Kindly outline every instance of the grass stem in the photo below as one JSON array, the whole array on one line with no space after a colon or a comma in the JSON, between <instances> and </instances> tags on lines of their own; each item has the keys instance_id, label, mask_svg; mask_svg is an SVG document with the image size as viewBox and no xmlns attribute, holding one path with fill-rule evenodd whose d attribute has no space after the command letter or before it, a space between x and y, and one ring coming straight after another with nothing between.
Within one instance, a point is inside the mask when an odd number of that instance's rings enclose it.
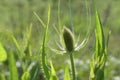
<instances>
[{"instance_id":1,"label":"grass stem","mask_svg":"<svg viewBox=\"0 0 120 80\"><path fill-rule=\"evenodd\" d=\"M70 53L70 58L72 71L73 80L76 80L75 74L75 70L74 61L73 53Z\"/></svg>"}]
</instances>

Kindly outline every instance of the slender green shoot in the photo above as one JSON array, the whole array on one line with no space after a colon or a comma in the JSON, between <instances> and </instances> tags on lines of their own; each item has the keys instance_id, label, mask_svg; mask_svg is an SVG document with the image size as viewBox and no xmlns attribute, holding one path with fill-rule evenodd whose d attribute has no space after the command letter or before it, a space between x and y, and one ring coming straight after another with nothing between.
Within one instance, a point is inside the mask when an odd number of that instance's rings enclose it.
<instances>
[{"instance_id":1,"label":"slender green shoot","mask_svg":"<svg viewBox=\"0 0 120 80\"><path fill-rule=\"evenodd\" d=\"M72 74L73 80L76 80L76 76L75 73L77 72L75 72L74 59L73 53L71 53L69 54L70 58L71 66L72 70Z\"/></svg>"},{"instance_id":2,"label":"slender green shoot","mask_svg":"<svg viewBox=\"0 0 120 80\"><path fill-rule=\"evenodd\" d=\"M46 28L45 32L44 37L42 48L42 63L45 75L47 79L48 80L49 80L50 76L49 68L48 67L46 62L46 58L45 49L46 39L48 31L48 27L50 19L50 7L49 5L48 14L48 20L47 24L45 28Z\"/></svg>"},{"instance_id":3,"label":"slender green shoot","mask_svg":"<svg viewBox=\"0 0 120 80\"><path fill-rule=\"evenodd\" d=\"M9 58L8 56L9 65L10 75L10 80L19 80L17 67L16 65L16 61L14 57L14 55L11 51L10 53L8 53Z\"/></svg>"},{"instance_id":4,"label":"slender green shoot","mask_svg":"<svg viewBox=\"0 0 120 80\"><path fill-rule=\"evenodd\" d=\"M61 25L60 14L60 0L58 2L58 25L60 29L59 30L61 30ZM62 31L60 31L60 32L61 32Z\"/></svg>"},{"instance_id":5,"label":"slender green shoot","mask_svg":"<svg viewBox=\"0 0 120 80\"><path fill-rule=\"evenodd\" d=\"M34 14L45 29L46 25L45 24L40 17L38 16L36 12L34 12Z\"/></svg>"},{"instance_id":6,"label":"slender green shoot","mask_svg":"<svg viewBox=\"0 0 120 80\"><path fill-rule=\"evenodd\" d=\"M23 59L24 55L23 55L19 44L15 37L12 35L11 37L13 42L14 42L15 45L18 51L18 54L17 54L21 61Z\"/></svg>"},{"instance_id":7,"label":"slender green shoot","mask_svg":"<svg viewBox=\"0 0 120 80\"><path fill-rule=\"evenodd\" d=\"M70 78L70 74L68 64L65 68L64 80L72 80Z\"/></svg>"},{"instance_id":8,"label":"slender green shoot","mask_svg":"<svg viewBox=\"0 0 120 80\"><path fill-rule=\"evenodd\" d=\"M73 22L72 13L71 4L71 0L69 0L69 11L70 21L70 25L73 33L74 31L73 25L74 27Z\"/></svg>"},{"instance_id":9,"label":"slender green shoot","mask_svg":"<svg viewBox=\"0 0 120 80\"><path fill-rule=\"evenodd\" d=\"M56 74L55 70L53 66L52 61L50 63L51 67L51 71L50 80L58 80L58 78Z\"/></svg>"},{"instance_id":10,"label":"slender green shoot","mask_svg":"<svg viewBox=\"0 0 120 80\"><path fill-rule=\"evenodd\" d=\"M45 51L46 44L48 33L48 28L50 20L50 6L49 4L48 11L48 17L47 21L48 20L46 25L39 16L34 12L34 13L38 19L45 29L45 31L43 41L41 50L42 52L42 63L44 74L47 80L51 79L50 78L50 71L47 65L46 56L46 51L45 53L46 49Z\"/></svg>"}]
</instances>

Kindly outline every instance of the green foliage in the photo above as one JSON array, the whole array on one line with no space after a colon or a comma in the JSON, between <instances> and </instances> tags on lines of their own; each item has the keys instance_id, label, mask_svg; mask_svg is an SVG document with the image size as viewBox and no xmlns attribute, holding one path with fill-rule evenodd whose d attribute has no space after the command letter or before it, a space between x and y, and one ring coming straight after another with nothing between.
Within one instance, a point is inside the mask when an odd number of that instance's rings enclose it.
<instances>
[{"instance_id":1,"label":"green foliage","mask_svg":"<svg viewBox=\"0 0 120 80\"><path fill-rule=\"evenodd\" d=\"M0 62L2 62L6 60L7 58L7 54L1 42L0 43Z\"/></svg>"},{"instance_id":2,"label":"green foliage","mask_svg":"<svg viewBox=\"0 0 120 80\"><path fill-rule=\"evenodd\" d=\"M39 75L42 75L38 73L42 70L40 70L40 65L37 61L36 63L34 63L33 67L29 66L29 67L33 68L28 72L30 72L30 76L29 80L34 80L38 78L38 76L40 76L42 80L42 77Z\"/></svg>"},{"instance_id":3,"label":"green foliage","mask_svg":"<svg viewBox=\"0 0 120 80\"><path fill-rule=\"evenodd\" d=\"M50 6L49 4L48 11L48 20L46 26L42 25L45 27L45 31L43 40L42 49L42 64L44 72L45 75L47 80L51 79L50 78L50 73L49 69L47 65L46 56L45 48L46 44L46 40L48 31L48 28L50 20ZM43 22L41 22L41 19L39 18L37 19L40 19L40 21L43 25Z\"/></svg>"},{"instance_id":4,"label":"green foliage","mask_svg":"<svg viewBox=\"0 0 120 80\"><path fill-rule=\"evenodd\" d=\"M21 60L23 57L23 55L19 44L14 36L13 35L11 36L14 43L18 51L18 56Z\"/></svg>"},{"instance_id":5,"label":"green foliage","mask_svg":"<svg viewBox=\"0 0 120 80\"><path fill-rule=\"evenodd\" d=\"M30 76L30 73L28 72L24 72L24 74L22 76L22 80L29 80Z\"/></svg>"},{"instance_id":6,"label":"green foliage","mask_svg":"<svg viewBox=\"0 0 120 80\"><path fill-rule=\"evenodd\" d=\"M26 29L26 33L22 36L24 36L23 39L23 45L24 43L23 47L25 55L25 58L29 59L32 55L31 48L31 43L30 45L31 41L30 41L32 29L32 24L30 24L30 26Z\"/></svg>"},{"instance_id":7,"label":"green foliage","mask_svg":"<svg viewBox=\"0 0 120 80\"><path fill-rule=\"evenodd\" d=\"M16 61L14 57L14 55L11 51L9 54L8 52L8 57L9 55L8 60L9 64L10 76L10 80L19 80L18 74L18 70L16 65Z\"/></svg>"},{"instance_id":8,"label":"green foliage","mask_svg":"<svg viewBox=\"0 0 120 80\"><path fill-rule=\"evenodd\" d=\"M34 62L30 64L27 69L22 75L22 80L34 80L38 79L38 75L39 76L41 77L42 80L42 78L39 74L40 70L40 64L38 62Z\"/></svg>"},{"instance_id":9,"label":"green foliage","mask_svg":"<svg viewBox=\"0 0 120 80\"><path fill-rule=\"evenodd\" d=\"M58 80L62 78L62 79L67 80L77 80L75 79L82 80L86 80L88 79L89 67L88 68L89 63L84 63L85 61L83 60L89 61L90 57L88 57L92 54L87 54L85 53L91 53L93 49L90 48L94 45L92 44L89 45L79 52L79 51L85 42L85 44L87 43L87 39L83 40L83 41L80 45L79 42L79 36L76 44L74 46L74 41L76 37L76 35L73 37L74 33L77 34L82 33L80 36L84 36L80 38L82 38L85 36L84 32L85 33L89 25L93 24L94 24L94 20L92 24L91 21L92 23L94 13L92 13L93 6L94 5L91 5L93 1L87 0L83 1L77 0L72 0L66 1L58 0L58 4L56 6L57 0L49 0L51 1L43 0L25 0L17 1L13 0L7 1L9 0L5 0L0 2L0 14L1 18L0 19L0 41L4 43L4 48L1 42L0 45L0 80ZM90 67L90 78L93 80L104 80L105 78L104 74L105 70L105 64L107 59L108 47L108 42L110 33L109 33L105 43L105 40L101 23L98 13L96 11L96 27L95 31L96 39L95 51L93 59L91 60ZM53 30L53 26L56 26L56 29L59 29L61 34L62 32L62 25L65 25L71 29L69 30L73 30L73 25L75 30L73 34L67 29L65 29L65 36L63 35L65 42L66 49L61 48L62 44L58 45L61 49L61 51L57 53L63 52L64 50L64 53L69 52L69 54L71 65L71 69L68 65L66 66L63 65L63 60L65 63L68 59L65 53L62 57L58 55L53 54L47 47L47 45L51 44L53 42L53 45L50 45L51 48L54 47L55 42L53 41L57 41L60 39L55 39L53 40L54 37L56 38L56 34ZM63 76L63 72L59 71L60 70L65 67L64 77L60 77ZM88 12L85 12L85 8L89 8L89 4L92 9L88 9ZM108 79L110 79L115 80L111 77L114 77L107 74ZM54 65L48 60L50 59L54 59ZM104 26L108 26L112 28L111 24L113 23L109 22L109 24ZM46 8L46 4L48 3L52 5L49 5L48 10ZM113 27L119 32L120 27ZM107 67L112 67L114 70L114 67L109 64L109 61ZM79 58L80 61L76 62L75 58ZM104 11L101 8L104 6L100 6L100 11ZM112 72L112 70L111 69L108 73L112 75L110 72ZM112 44L117 41L112 40L114 41L110 44L112 45ZM117 68L116 68L119 72L119 68L116 64ZM16 61L18 61L17 64L21 64L16 66ZM103 2L101 1L95 1L99 3ZM84 52L85 56L80 54ZM47 17L47 21L45 22L45 18ZM88 21L89 15L90 13L90 20L89 19ZM46 10L48 12L46 17ZM105 32L107 29L107 27L105 27ZM119 41L119 36L117 37L118 41ZM119 47L116 47L118 50L119 52ZM120 72L114 74L120 75L119 74L119 73ZM40 14L41 18L37 15ZM91 35L90 38L94 39ZM115 52L120 53L113 49ZM67 11L69 6L69 12ZM36 18L33 18L35 14ZM115 23L119 23L119 19L118 21ZM12 37L10 33L11 31L12 33ZM15 46L13 48L13 42ZM77 54L74 54L74 50ZM82 60L84 64L81 64ZM115 24L114 26L118 25L119 24ZM74 60L76 64L77 63L75 66L74 62ZM84 2L86 2L86 7ZM27 26L30 24L29 28ZM38 34L39 32L43 34ZM12 42L12 46L11 44L10 40ZM56 16L56 12L57 14L57 19ZM12 30L9 32L6 31ZM74 10L72 13L72 9ZM11 50L13 51L9 51L9 49ZM10 74L6 73L10 72ZM106 2L105 5L107 6ZM86 14L84 13L87 13L87 17ZM100 17L103 18L104 16ZM8 36L10 39L9 41ZM36 19L37 17L38 21ZM78 75L75 74L78 73ZM72 6L71 4L72 1ZM57 8L58 5L58 10ZM59 35L59 30L58 33ZM49 32L50 34L47 33ZM6 37L7 34L7 39Z\"/></svg>"},{"instance_id":10,"label":"green foliage","mask_svg":"<svg viewBox=\"0 0 120 80\"><path fill-rule=\"evenodd\" d=\"M75 73L76 75L75 69L74 58L73 53L71 53L69 54L70 58L71 66L72 72L73 80L76 80L76 76Z\"/></svg>"},{"instance_id":11,"label":"green foliage","mask_svg":"<svg viewBox=\"0 0 120 80\"><path fill-rule=\"evenodd\" d=\"M64 80L72 80L70 78L70 74L68 64L65 68L65 71Z\"/></svg>"},{"instance_id":12,"label":"green foliage","mask_svg":"<svg viewBox=\"0 0 120 80\"><path fill-rule=\"evenodd\" d=\"M50 80L58 80L55 70L53 66L52 61L50 63L51 67Z\"/></svg>"},{"instance_id":13,"label":"green foliage","mask_svg":"<svg viewBox=\"0 0 120 80\"><path fill-rule=\"evenodd\" d=\"M6 76L2 73L0 73L0 80L6 80L5 77Z\"/></svg>"},{"instance_id":14,"label":"green foliage","mask_svg":"<svg viewBox=\"0 0 120 80\"><path fill-rule=\"evenodd\" d=\"M104 69L107 57L106 58L107 54L107 48L106 50L107 46L105 44L104 34L103 31L100 19L99 20L99 16L96 10L96 28L95 32L96 36L96 44L94 56L91 62L90 69L91 67L90 74L90 78L93 80L104 80Z\"/></svg>"}]
</instances>

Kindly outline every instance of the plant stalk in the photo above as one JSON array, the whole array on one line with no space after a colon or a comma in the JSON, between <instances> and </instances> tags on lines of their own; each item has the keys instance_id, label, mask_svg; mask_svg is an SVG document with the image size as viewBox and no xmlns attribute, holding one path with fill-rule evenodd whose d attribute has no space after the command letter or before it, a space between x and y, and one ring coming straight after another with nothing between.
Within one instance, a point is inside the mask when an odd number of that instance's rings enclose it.
<instances>
[{"instance_id":1,"label":"plant stalk","mask_svg":"<svg viewBox=\"0 0 120 80\"><path fill-rule=\"evenodd\" d=\"M70 58L72 71L73 80L76 80L75 74L75 70L74 61L73 53L70 53Z\"/></svg>"}]
</instances>

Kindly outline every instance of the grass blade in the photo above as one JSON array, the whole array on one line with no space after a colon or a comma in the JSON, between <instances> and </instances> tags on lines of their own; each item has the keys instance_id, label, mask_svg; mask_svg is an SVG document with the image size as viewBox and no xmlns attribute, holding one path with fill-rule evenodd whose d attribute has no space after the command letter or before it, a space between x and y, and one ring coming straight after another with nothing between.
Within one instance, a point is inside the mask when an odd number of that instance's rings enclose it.
<instances>
[{"instance_id":1,"label":"grass blade","mask_svg":"<svg viewBox=\"0 0 120 80\"><path fill-rule=\"evenodd\" d=\"M50 80L58 80L55 70L53 66L52 61L50 62L51 68L51 73Z\"/></svg>"},{"instance_id":2,"label":"grass blade","mask_svg":"<svg viewBox=\"0 0 120 80\"><path fill-rule=\"evenodd\" d=\"M9 65L10 75L10 80L19 80L18 75L18 71L16 66L16 62L14 56L15 55L11 52L9 53L8 54L9 58L8 56Z\"/></svg>"},{"instance_id":3,"label":"grass blade","mask_svg":"<svg viewBox=\"0 0 120 80\"><path fill-rule=\"evenodd\" d=\"M96 37L98 38L99 42L99 44L100 48L104 49L105 48L105 44L104 35L102 27L99 16L97 10L96 13Z\"/></svg>"},{"instance_id":4,"label":"grass blade","mask_svg":"<svg viewBox=\"0 0 120 80\"><path fill-rule=\"evenodd\" d=\"M24 54L22 54L20 46L15 37L12 35L11 37L14 43L18 50L18 56L22 61L23 55Z\"/></svg>"},{"instance_id":5,"label":"grass blade","mask_svg":"<svg viewBox=\"0 0 120 80\"><path fill-rule=\"evenodd\" d=\"M68 64L65 68L65 71L64 80L72 80L70 78L70 74Z\"/></svg>"},{"instance_id":6,"label":"grass blade","mask_svg":"<svg viewBox=\"0 0 120 80\"><path fill-rule=\"evenodd\" d=\"M36 62L32 68L32 70L30 70L30 75L31 75L29 80L36 80L39 75L40 69L40 65L37 61L37 64ZM31 66L30 65L30 67L31 67Z\"/></svg>"},{"instance_id":7,"label":"grass blade","mask_svg":"<svg viewBox=\"0 0 120 80\"><path fill-rule=\"evenodd\" d=\"M36 12L34 12L34 14L45 29L46 25L45 24L40 17L38 16Z\"/></svg>"},{"instance_id":8,"label":"grass blade","mask_svg":"<svg viewBox=\"0 0 120 80\"><path fill-rule=\"evenodd\" d=\"M29 80L30 74L30 73L26 71L27 72L24 72L22 76L22 80Z\"/></svg>"},{"instance_id":9,"label":"grass blade","mask_svg":"<svg viewBox=\"0 0 120 80\"><path fill-rule=\"evenodd\" d=\"M48 29L50 18L50 5L48 8L48 20L47 24L45 28L46 28L45 31L43 40L42 49L42 64L44 72L45 75L47 80L51 79L50 78L50 71L47 65L46 56L45 49L47 37Z\"/></svg>"}]
</instances>

